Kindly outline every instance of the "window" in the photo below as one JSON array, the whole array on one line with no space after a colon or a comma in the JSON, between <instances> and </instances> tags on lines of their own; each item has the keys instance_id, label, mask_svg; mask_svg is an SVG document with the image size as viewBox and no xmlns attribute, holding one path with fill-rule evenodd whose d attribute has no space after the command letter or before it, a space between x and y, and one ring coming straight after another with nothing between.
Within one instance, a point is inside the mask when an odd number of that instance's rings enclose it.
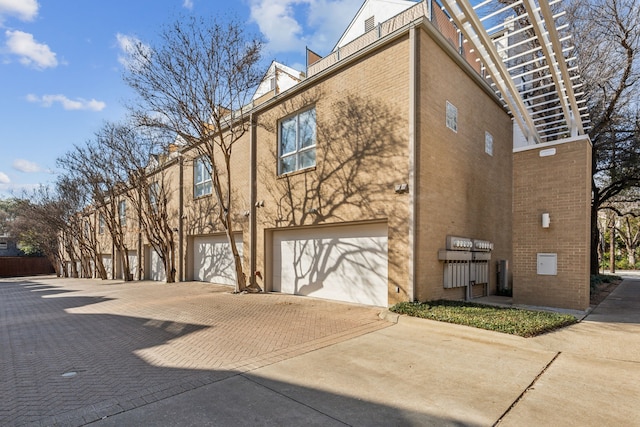
<instances>
[{"instance_id":1,"label":"window","mask_svg":"<svg viewBox=\"0 0 640 427\"><path fill-rule=\"evenodd\" d=\"M373 15L365 20L365 32L367 32L374 29L375 25L375 18Z\"/></svg>"},{"instance_id":2,"label":"window","mask_svg":"<svg viewBox=\"0 0 640 427\"><path fill-rule=\"evenodd\" d=\"M118 208L120 224L122 227L127 225L126 224L126 200L125 202L124 200L119 202Z\"/></svg>"},{"instance_id":3,"label":"window","mask_svg":"<svg viewBox=\"0 0 640 427\"><path fill-rule=\"evenodd\" d=\"M195 198L211 194L212 190L211 169L211 165L209 159L204 156L202 156L194 160L194 196Z\"/></svg>"},{"instance_id":4,"label":"window","mask_svg":"<svg viewBox=\"0 0 640 427\"><path fill-rule=\"evenodd\" d=\"M154 182L150 184L149 189L149 203L151 207L151 209L155 212L157 212L157 207L159 196L159 190L160 192L159 184L158 182Z\"/></svg>"},{"instance_id":5,"label":"window","mask_svg":"<svg viewBox=\"0 0 640 427\"><path fill-rule=\"evenodd\" d=\"M101 213L99 216L99 234L104 234L105 224L105 220L103 215Z\"/></svg>"},{"instance_id":6,"label":"window","mask_svg":"<svg viewBox=\"0 0 640 427\"><path fill-rule=\"evenodd\" d=\"M8 248L8 243L3 241L4 242L0 242L0 250L7 250Z\"/></svg>"},{"instance_id":7,"label":"window","mask_svg":"<svg viewBox=\"0 0 640 427\"><path fill-rule=\"evenodd\" d=\"M485 132L485 152L491 156L493 156L493 137L489 132Z\"/></svg>"},{"instance_id":8,"label":"window","mask_svg":"<svg viewBox=\"0 0 640 427\"><path fill-rule=\"evenodd\" d=\"M455 132L457 132L458 112L456 107L452 104L447 101L446 104L446 126Z\"/></svg>"},{"instance_id":9,"label":"window","mask_svg":"<svg viewBox=\"0 0 640 427\"><path fill-rule=\"evenodd\" d=\"M282 120L279 125L279 174L283 174L315 166L316 162L316 112L314 107Z\"/></svg>"}]
</instances>

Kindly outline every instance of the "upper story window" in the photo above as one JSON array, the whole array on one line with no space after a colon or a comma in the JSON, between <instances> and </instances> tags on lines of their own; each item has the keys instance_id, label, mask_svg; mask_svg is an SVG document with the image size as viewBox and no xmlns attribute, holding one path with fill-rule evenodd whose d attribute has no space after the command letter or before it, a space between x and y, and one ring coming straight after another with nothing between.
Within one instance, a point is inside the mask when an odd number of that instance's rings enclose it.
<instances>
[{"instance_id":1,"label":"upper story window","mask_svg":"<svg viewBox=\"0 0 640 427\"><path fill-rule=\"evenodd\" d=\"M151 207L154 212L157 212L157 207L159 196L159 183L157 182L152 182L149 186L149 203Z\"/></svg>"},{"instance_id":2,"label":"upper story window","mask_svg":"<svg viewBox=\"0 0 640 427\"><path fill-rule=\"evenodd\" d=\"M206 195L211 194L212 190L211 169L210 161L206 156L202 156L194 160L194 198L200 197Z\"/></svg>"},{"instance_id":3,"label":"upper story window","mask_svg":"<svg viewBox=\"0 0 640 427\"><path fill-rule=\"evenodd\" d=\"M105 220L103 215L101 213L99 216L99 223L98 227L99 231L99 234L104 234L105 226Z\"/></svg>"},{"instance_id":4,"label":"upper story window","mask_svg":"<svg viewBox=\"0 0 640 427\"><path fill-rule=\"evenodd\" d=\"M118 209L120 225L122 226L126 226L126 200L125 202L124 200L119 202Z\"/></svg>"},{"instance_id":5,"label":"upper story window","mask_svg":"<svg viewBox=\"0 0 640 427\"><path fill-rule=\"evenodd\" d=\"M457 126L458 122L458 110L454 105L447 101L446 104L446 126L455 132L457 132L458 128Z\"/></svg>"},{"instance_id":6,"label":"upper story window","mask_svg":"<svg viewBox=\"0 0 640 427\"><path fill-rule=\"evenodd\" d=\"M279 126L279 174L283 174L315 166L316 162L316 113L315 106L280 121Z\"/></svg>"}]
</instances>

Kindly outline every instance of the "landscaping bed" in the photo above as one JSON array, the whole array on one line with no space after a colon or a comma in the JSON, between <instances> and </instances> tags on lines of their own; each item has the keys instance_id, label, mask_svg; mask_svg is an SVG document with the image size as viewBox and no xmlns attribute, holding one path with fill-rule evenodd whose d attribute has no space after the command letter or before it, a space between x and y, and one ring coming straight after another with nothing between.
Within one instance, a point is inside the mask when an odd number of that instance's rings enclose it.
<instances>
[{"instance_id":1,"label":"landscaping bed","mask_svg":"<svg viewBox=\"0 0 640 427\"><path fill-rule=\"evenodd\" d=\"M577 319L573 315L513 308L507 308L467 302L459 301L438 300L424 303L413 302L405 302L397 304L390 308L390 311L400 314L463 325L526 337L530 337L538 335L576 323Z\"/></svg>"}]
</instances>

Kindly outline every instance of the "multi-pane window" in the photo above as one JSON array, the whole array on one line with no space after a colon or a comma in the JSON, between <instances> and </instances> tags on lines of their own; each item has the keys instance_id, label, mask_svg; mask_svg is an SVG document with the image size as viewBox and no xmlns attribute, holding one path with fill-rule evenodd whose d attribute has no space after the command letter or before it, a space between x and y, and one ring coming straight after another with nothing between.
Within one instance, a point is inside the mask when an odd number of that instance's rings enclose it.
<instances>
[{"instance_id":1,"label":"multi-pane window","mask_svg":"<svg viewBox=\"0 0 640 427\"><path fill-rule=\"evenodd\" d=\"M316 111L314 107L294 115L280 121L279 126L279 174L283 174L315 166L316 162Z\"/></svg>"},{"instance_id":2,"label":"multi-pane window","mask_svg":"<svg viewBox=\"0 0 640 427\"><path fill-rule=\"evenodd\" d=\"M105 228L105 220L103 215L101 213L99 216L99 234L104 234Z\"/></svg>"},{"instance_id":3,"label":"multi-pane window","mask_svg":"<svg viewBox=\"0 0 640 427\"><path fill-rule=\"evenodd\" d=\"M206 195L211 194L212 190L211 169L211 165L209 160L206 156L202 156L194 160L194 197L200 197Z\"/></svg>"},{"instance_id":4,"label":"multi-pane window","mask_svg":"<svg viewBox=\"0 0 640 427\"><path fill-rule=\"evenodd\" d=\"M154 212L157 212L157 207L159 196L159 190L160 192L159 184L158 182L154 182L149 185L149 203L151 207Z\"/></svg>"},{"instance_id":5,"label":"multi-pane window","mask_svg":"<svg viewBox=\"0 0 640 427\"><path fill-rule=\"evenodd\" d=\"M118 209L120 225L122 226L126 226L126 201L123 200L119 202Z\"/></svg>"},{"instance_id":6,"label":"multi-pane window","mask_svg":"<svg viewBox=\"0 0 640 427\"><path fill-rule=\"evenodd\" d=\"M457 108L454 105L447 101L446 104L446 126L455 132L457 132L458 114Z\"/></svg>"}]
</instances>

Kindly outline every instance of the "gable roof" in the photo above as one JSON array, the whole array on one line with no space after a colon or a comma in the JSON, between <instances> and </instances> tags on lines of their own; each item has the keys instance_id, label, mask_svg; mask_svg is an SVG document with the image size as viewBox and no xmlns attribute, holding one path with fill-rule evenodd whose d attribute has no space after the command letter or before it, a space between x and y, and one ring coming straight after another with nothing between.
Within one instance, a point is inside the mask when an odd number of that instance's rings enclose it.
<instances>
[{"instance_id":1,"label":"gable roof","mask_svg":"<svg viewBox=\"0 0 640 427\"><path fill-rule=\"evenodd\" d=\"M365 33L364 28L364 24L367 19L373 16L375 20L374 26L385 21L394 16L415 5L418 2L415 0L366 0L356 14L345 31L337 42L332 51L336 51L340 47L346 44Z\"/></svg>"}]
</instances>

